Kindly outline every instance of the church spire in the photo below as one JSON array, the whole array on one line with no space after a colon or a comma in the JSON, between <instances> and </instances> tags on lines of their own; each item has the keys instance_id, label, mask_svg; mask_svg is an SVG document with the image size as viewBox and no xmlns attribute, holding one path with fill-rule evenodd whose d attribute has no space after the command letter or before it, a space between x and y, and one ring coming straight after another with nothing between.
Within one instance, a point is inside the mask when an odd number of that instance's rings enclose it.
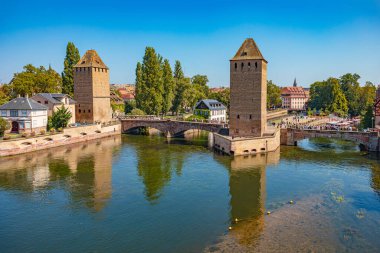
<instances>
[{"instance_id":1,"label":"church spire","mask_svg":"<svg viewBox=\"0 0 380 253\"><path fill-rule=\"evenodd\" d=\"M297 87L297 83L296 78L294 80L293 87Z\"/></svg>"}]
</instances>

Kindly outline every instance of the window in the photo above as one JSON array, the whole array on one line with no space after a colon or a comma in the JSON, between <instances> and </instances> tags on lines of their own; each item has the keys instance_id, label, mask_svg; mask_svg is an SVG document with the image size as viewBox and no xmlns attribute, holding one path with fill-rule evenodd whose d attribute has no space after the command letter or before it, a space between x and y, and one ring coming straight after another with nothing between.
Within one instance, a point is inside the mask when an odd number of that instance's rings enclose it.
<instances>
[{"instance_id":1,"label":"window","mask_svg":"<svg viewBox=\"0 0 380 253\"><path fill-rule=\"evenodd\" d=\"M48 101L45 101L44 104L48 104Z\"/></svg>"},{"instance_id":2,"label":"window","mask_svg":"<svg viewBox=\"0 0 380 253\"><path fill-rule=\"evenodd\" d=\"M235 129L235 133L239 133L239 129Z\"/></svg>"},{"instance_id":3,"label":"window","mask_svg":"<svg viewBox=\"0 0 380 253\"><path fill-rule=\"evenodd\" d=\"M31 127L31 123L29 122L25 122L25 128L28 129Z\"/></svg>"},{"instance_id":4,"label":"window","mask_svg":"<svg viewBox=\"0 0 380 253\"><path fill-rule=\"evenodd\" d=\"M249 61L248 65L248 69L249 71L251 67L251 63Z\"/></svg>"},{"instance_id":5,"label":"window","mask_svg":"<svg viewBox=\"0 0 380 253\"><path fill-rule=\"evenodd\" d=\"M240 115L237 115L237 119L240 119Z\"/></svg>"},{"instance_id":6,"label":"window","mask_svg":"<svg viewBox=\"0 0 380 253\"><path fill-rule=\"evenodd\" d=\"M10 116L13 117L18 117L18 110L10 110Z\"/></svg>"},{"instance_id":7,"label":"window","mask_svg":"<svg viewBox=\"0 0 380 253\"><path fill-rule=\"evenodd\" d=\"M32 126L35 127L37 126L37 120L33 120L33 122Z\"/></svg>"},{"instance_id":8,"label":"window","mask_svg":"<svg viewBox=\"0 0 380 253\"><path fill-rule=\"evenodd\" d=\"M258 66L257 63L258 62L255 62L255 66L256 70Z\"/></svg>"},{"instance_id":9,"label":"window","mask_svg":"<svg viewBox=\"0 0 380 253\"><path fill-rule=\"evenodd\" d=\"M237 69L237 63L235 63L235 72Z\"/></svg>"},{"instance_id":10,"label":"window","mask_svg":"<svg viewBox=\"0 0 380 253\"><path fill-rule=\"evenodd\" d=\"M88 112L89 113L92 111L89 109Z\"/></svg>"},{"instance_id":11,"label":"window","mask_svg":"<svg viewBox=\"0 0 380 253\"><path fill-rule=\"evenodd\" d=\"M38 101L36 102L41 103L41 101Z\"/></svg>"},{"instance_id":12,"label":"window","mask_svg":"<svg viewBox=\"0 0 380 253\"><path fill-rule=\"evenodd\" d=\"M2 110L1 112L1 116L5 117L6 115L7 117L7 111L6 110Z\"/></svg>"},{"instance_id":13,"label":"window","mask_svg":"<svg viewBox=\"0 0 380 253\"><path fill-rule=\"evenodd\" d=\"M242 71L244 67L244 63L241 63L241 69Z\"/></svg>"},{"instance_id":14,"label":"window","mask_svg":"<svg viewBox=\"0 0 380 253\"><path fill-rule=\"evenodd\" d=\"M25 123L23 122L19 122L19 127L20 129L24 129L25 127Z\"/></svg>"},{"instance_id":15,"label":"window","mask_svg":"<svg viewBox=\"0 0 380 253\"><path fill-rule=\"evenodd\" d=\"M81 109L79 109L78 112L81 113Z\"/></svg>"},{"instance_id":16,"label":"window","mask_svg":"<svg viewBox=\"0 0 380 253\"><path fill-rule=\"evenodd\" d=\"M21 110L21 116L27 116L27 111L25 110Z\"/></svg>"},{"instance_id":17,"label":"window","mask_svg":"<svg viewBox=\"0 0 380 253\"><path fill-rule=\"evenodd\" d=\"M252 119L252 115L250 113L249 118Z\"/></svg>"}]
</instances>

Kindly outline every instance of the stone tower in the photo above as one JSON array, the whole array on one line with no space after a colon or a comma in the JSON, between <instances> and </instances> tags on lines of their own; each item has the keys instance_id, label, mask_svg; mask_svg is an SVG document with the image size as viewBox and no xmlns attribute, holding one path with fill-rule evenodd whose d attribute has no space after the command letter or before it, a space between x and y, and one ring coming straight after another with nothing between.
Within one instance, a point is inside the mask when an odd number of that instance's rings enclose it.
<instances>
[{"instance_id":1,"label":"stone tower","mask_svg":"<svg viewBox=\"0 0 380 253\"><path fill-rule=\"evenodd\" d=\"M244 42L230 62L230 126L229 135L235 137L262 137L266 129L266 112L267 90L267 62L262 55L255 42L252 38L248 38Z\"/></svg>"},{"instance_id":2,"label":"stone tower","mask_svg":"<svg viewBox=\"0 0 380 253\"><path fill-rule=\"evenodd\" d=\"M109 69L103 62L95 50L88 50L80 60L74 67L74 97L77 103L76 106L76 118L77 122L86 123L107 122L111 120L112 114L110 100Z\"/></svg>"}]
</instances>

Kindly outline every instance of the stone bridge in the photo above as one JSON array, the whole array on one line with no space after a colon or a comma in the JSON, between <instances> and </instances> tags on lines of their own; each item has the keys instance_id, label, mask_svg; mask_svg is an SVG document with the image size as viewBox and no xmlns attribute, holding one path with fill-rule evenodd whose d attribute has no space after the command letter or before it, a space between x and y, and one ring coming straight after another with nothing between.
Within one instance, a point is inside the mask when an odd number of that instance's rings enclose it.
<instances>
[{"instance_id":1,"label":"stone bridge","mask_svg":"<svg viewBox=\"0 0 380 253\"><path fill-rule=\"evenodd\" d=\"M379 137L377 132L363 132L349 131L327 130L320 130L300 129L296 129L289 128L285 129L281 129L281 145L296 146L298 141L309 138L323 137L326 138L336 138L351 141L358 143L360 149L364 151L379 152Z\"/></svg>"},{"instance_id":2,"label":"stone bridge","mask_svg":"<svg viewBox=\"0 0 380 253\"><path fill-rule=\"evenodd\" d=\"M219 133L224 127L224 124L214 123L193 122L187 121L162 120L160 119L133 119L127 118L125 119L121 119L122 132L125 132L131 129L141 127L149 127L154 128L164 133L168 137L177 136L182 134L188 130L202 130Z\"/></svg>"}]
</instances>

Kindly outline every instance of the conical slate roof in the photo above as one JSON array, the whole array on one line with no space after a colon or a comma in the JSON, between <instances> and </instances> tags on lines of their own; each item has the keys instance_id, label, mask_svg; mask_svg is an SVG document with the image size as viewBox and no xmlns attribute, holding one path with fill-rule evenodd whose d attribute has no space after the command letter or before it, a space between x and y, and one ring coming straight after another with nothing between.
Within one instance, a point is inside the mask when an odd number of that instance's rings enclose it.
<instances>
[{"instance_id":1,"label":"conical slate roof","mask_svg":"<svg viewBox=\"0 0 380 253\"><path fill-rule=\"evenodd\" d=\"M239 49L235 55L231 60L231 61L240 60L263 60L266 62L267 62L263 56L262 55L258 47L255 42L252 38L247 38Z\"/></svg>"},{"instance_id":2,"label":"conical slate roof","mask_svg":"<svg viewBox=\"0 0 380 253\"><path fill-rule=\"evenodd\" d=\"M104 68L108 69L108 68L103 62L95 50L87 50L86 52L80 60L74 67L95 67Z\"/></svg>"}]
</instances>

